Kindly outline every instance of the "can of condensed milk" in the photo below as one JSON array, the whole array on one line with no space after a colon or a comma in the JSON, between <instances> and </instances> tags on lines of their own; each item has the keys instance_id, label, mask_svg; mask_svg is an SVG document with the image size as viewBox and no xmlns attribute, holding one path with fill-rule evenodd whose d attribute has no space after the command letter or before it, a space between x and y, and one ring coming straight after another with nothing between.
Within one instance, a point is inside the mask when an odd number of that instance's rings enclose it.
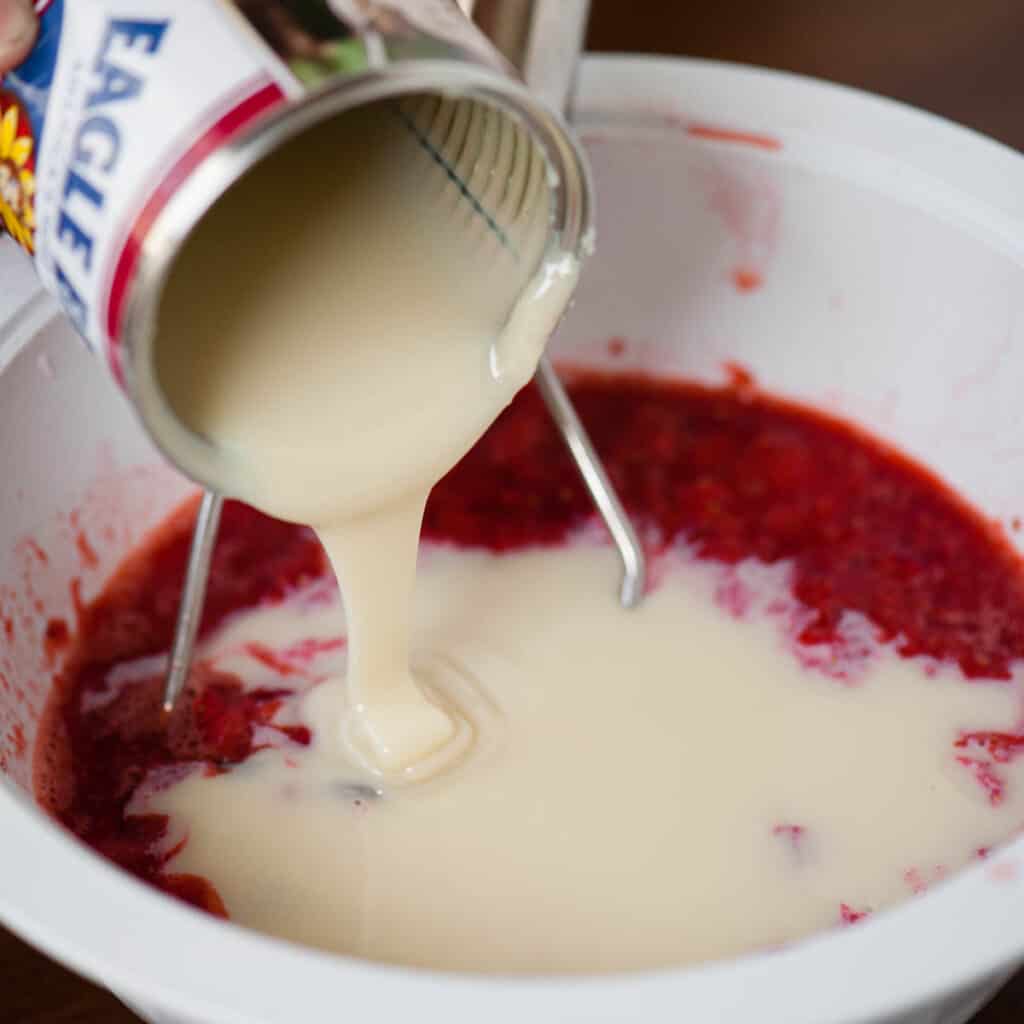
<instances>
[{"instance_id":1,"label":"can of condensed milk","mask_svg":"<svg viewBox=\"0 0 1024 1024\"><path fill-rule=\"evenodd\" d=\"M302 133L356 107L413 94L473 100L501 118L511 118L541 152L548 168L550 237L566 252L579 253L589 241L591 206L587 169L580 150L559 116L519 82L515 69L453 0L37 0L38 38L28 57L0 77L0 225L31 256L42 282L54 294L90 349L102 357L156 443L189 476L215 491L220 489L215 462L195 460L167 441L168 417L154 382L154 332L162 290L179 250L201 218L241 176ZM273 208L251 211L254 218L274 217Z\"/></svg>"}]
</instances>

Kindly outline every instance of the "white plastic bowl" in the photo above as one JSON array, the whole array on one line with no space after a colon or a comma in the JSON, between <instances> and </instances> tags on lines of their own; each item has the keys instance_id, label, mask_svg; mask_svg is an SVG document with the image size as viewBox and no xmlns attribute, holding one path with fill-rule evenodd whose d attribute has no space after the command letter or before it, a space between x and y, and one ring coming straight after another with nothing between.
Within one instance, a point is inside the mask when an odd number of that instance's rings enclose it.
<instances>
[{"instance_id":1,"label":"white plastic bowl","mask_svg":"<svg viewBox=\"0 0 1024 1024\"><path fill-rule=\"evenodd\" d=\"M931 465L991 516L1005 522L1024 511L1019 496L1024 467L1024 233L1024 158L937 118L851 91L784 75L707 63L626 57L586 60L576 112L593 157L599 196L599 248L555 348L558 355L718 380L726 359L746 365L765 388L854 417ZM52 673L41 654L40 631L47 615L70 614L69 577L80 574L88 597L122 552L187 491L187 485L160 464L120 396L45 298L34 298L15 252L1 251L2 299L12 320L0 338L0 584L0 607L19 610L14 641L0 652L0 672L26 691L22 700L0 688L0 748L8 751L6 780L0 788L0 918L26 939L123 996L151 1021L169 1024L305 1024L342 1019L405 1020L411 1015L466 1022L679 1020L779 1024L881 1022L956 1024L965 1020L1024 957L1024 839L931 892L863 924L819 936L789 948L691 969L574 980L464 977L381 966L309 951L209 919L147 889L90 853L45 818L26 793L27 762L13 751L12 726L20 722L31 747L36 714ZM711 138L692 124L771 136L780 144ZM741 292L729 276L740 266L763 276L761 288ZM75 533L84 528L100 563L85 566ZM605 342L615 334L629 342L625 355L612 357ZM34 537L49 555L45 565L23 541Z\"/></svg>"}]
</instances>

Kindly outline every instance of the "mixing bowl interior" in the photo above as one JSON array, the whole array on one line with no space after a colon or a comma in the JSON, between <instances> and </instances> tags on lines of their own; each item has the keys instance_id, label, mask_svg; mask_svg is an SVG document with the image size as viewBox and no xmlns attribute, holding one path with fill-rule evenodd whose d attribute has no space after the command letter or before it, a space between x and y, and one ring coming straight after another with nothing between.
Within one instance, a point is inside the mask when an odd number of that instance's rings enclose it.
<instances>
[{"instance_id":1,"label":"mixing bowl interior","mask_svg":"<svg viewBox=\"0 0 1024 1024\"><path fill-rule=\"evenodd\" d=\"M663 111L602 115L597 102L578 117L600 193L599 244L554 349L555 355L599 365L722 382L731 363L749 371L764 389L852 419L930 466L979 508L1008 525L1022 510L1019 481L1024 473L1024 412L1016 394L1024 366L1024 237L1005 214L937 178L948 162L918 168L847 142L778 130L779 115L744 111L741 118L711 122L688 113L685 92ZM1017 159L993 144L992 159Z\"/></svg>"},{"instance_id":2,"label":"mixing bowl interior","mask_svg":"<svg viewBox=\"0 0 1024 1024\"><path fill-rule=\"evenodd\" d=\"M850 417L932 467L1019 543L1019 479L1024 472L1024 414L1015 389L1024 367L1024 166L1017 155L926 115L798 79L699 63L601 59L586 63L576 117L593 163L598 199L598 248L551 352L562 362L720 381L748 372L764 389ZM625 1019L636 1005L664 1006L663 1014L717 1020L857 1021L994 972L1024 953L1024 927L1007 908L1018 883L974 870L925 900L882 916L869 926L741 961L695 970L579 983L455 979L377 967L299 950L202 917L134 884L71 842L25 801L37 721L60 659L61 624L73 631L76 602L90 599L125 552L192 490L189 484L160 462L123 398L46 301L25 312L0 343L0 626L7 632L0 659L0 747L5 778L0 804L15 836L0 852L0 915L48 950L142 1002L194 1021L333 1020L332 997L373 999L385 1020L443 986L452 1021L486 1012L502 1022L537 1012L561 1021Z\"/></svg>"}]
</instances>

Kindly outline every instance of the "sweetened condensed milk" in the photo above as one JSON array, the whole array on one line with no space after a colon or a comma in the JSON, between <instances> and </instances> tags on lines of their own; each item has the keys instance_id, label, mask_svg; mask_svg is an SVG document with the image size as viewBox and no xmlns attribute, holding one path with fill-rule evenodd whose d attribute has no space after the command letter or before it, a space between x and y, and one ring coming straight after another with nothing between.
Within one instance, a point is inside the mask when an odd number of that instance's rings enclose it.
<instances>
[{"instance_id":1,"label":"sweetened condensed milk","mask_svg":"<svg viewBox=\"0 0 1024 1024\"><path fill-rule=\"evenodd\" d=\"M350 640L346 680L318 691L315 712L329 734L383 775L414 773L460 734L455 720L409 674L409 622L420 521L429 489L467 450L530 377L575 284L575 259L550 251L548 194L538 209L524 209L498 226L437 165L436 156L411 133L405 104L381 103L356 110L307 132L245 177L216 205L190 237L174 268L162 302L156 352L157 378L178 418L228 458L230 493L277 517L315 525L342 587ZM500 126L495 116L482 134L480 163L487 179ZM281 183L302 183L289 192Z\"/></svg>"}]
</instances>

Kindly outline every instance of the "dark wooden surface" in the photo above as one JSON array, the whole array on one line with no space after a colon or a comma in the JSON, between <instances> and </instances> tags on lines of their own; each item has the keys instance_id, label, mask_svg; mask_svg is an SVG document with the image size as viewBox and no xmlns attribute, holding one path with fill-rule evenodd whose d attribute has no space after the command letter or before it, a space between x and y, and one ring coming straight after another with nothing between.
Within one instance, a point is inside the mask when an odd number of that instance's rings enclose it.
<instances>
[{"instance_id":1,"label":"dark wooden surface","mask_svg":"<svg viewBox=\"0 0 1024 1024\"><path fill-rule=\"evenodd\" d=\"M589 43L590 49L687 54L775 67L827 78L895 97L953 118L1024 150L1024 0L718 0L714 3L679 0L594 0ZM128 1024L139 1020L109 996L72 975L0 929L0 1020L14 1024ZM1023 971L972 1024L1022 1024L1024 1020L1024 975Z\"/></svg>"}]
</instances>

